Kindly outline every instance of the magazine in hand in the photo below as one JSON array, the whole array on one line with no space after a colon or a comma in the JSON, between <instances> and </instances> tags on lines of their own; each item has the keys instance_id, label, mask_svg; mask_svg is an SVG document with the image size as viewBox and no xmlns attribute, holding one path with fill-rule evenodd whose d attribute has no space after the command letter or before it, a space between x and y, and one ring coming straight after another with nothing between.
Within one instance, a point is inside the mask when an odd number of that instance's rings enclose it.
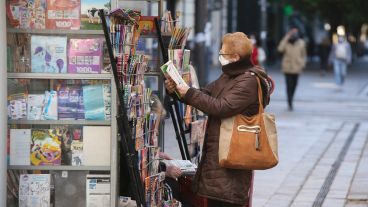
<instances>
[{"instance_id":1,"label":"magazine in hand","mask_svg":"<svg viewBox=\"0 0 368 207\"><path fill-rule=\"evenodd\" d=\"M183 79L174 65L172 61L169 61L162 66L161 67L162 72L164 73L165 77L169 77L178 85L185 85L187 86L186 82Z\"/></svg>"},{"instance_id":2,"label":"magazine in hand","mask_svg":"<svg viewBox=\"0 0 368 207\"><path fill-rule=\"evenodd\" d=\"M174 166L180 168L180 171L181 169L183 175L190 175L195 174L197 167L198 166L188 160L165 160L162 162L164 162L166 166Z\"/></svg>"}]
</instances>

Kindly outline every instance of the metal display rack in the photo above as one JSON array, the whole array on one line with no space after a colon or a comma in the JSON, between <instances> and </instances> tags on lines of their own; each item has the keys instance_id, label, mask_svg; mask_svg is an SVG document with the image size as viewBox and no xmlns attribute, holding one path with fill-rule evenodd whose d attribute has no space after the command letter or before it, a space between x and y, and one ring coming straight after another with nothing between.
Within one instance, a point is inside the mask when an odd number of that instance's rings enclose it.
<instances>
[{"instance_id":1,"label":"metal display rack","mask_svg":"<svg viewBox=\"0 0 368 207\"><path fill-rule=\"evenodd\" d=\"M183 160L190 160L190 156L188 147L185 135L191 132L188 130L184 130L183 121L182 123L183 118L180 114L179 109L179 102L176 96L170 96L166 93L168 97L167 102L165 103L167 107L169 110L170 116L171 116L177 140L181 154ZM169 60L168 56L168 52L167 50L168 46L164 44L164 37L161 32L160 27L159 20L155 18L155 24L156 26L160 49L162 54L163 61L166 62ZM165 37L171 37L166 34L165 33Z\"/></svg>"}]
</instances>

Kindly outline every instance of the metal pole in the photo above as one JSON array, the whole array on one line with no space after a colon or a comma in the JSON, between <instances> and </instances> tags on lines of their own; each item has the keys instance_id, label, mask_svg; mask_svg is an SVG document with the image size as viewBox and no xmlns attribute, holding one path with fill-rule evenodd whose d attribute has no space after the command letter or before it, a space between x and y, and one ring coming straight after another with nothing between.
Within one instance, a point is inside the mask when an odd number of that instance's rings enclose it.
<instances>
[{"instance_id":1,"label":"metal pole","mask_svg":"<svg viewBox=\"0 0 368 207\"><path fill-rule=\"evenodd\" d=\"M2 85L0 91L0 114L2 114L0 121L0 169L0 206L6 206L7 190L6 192L7 180L7 158L6 160L7 152L7 115L6 117L7 111L7 56L6 23L6 18L1 18L0 23L0 29L3 33L0 38L0 49L1 47L0 56L0 82ZM3 15L6 11L5 6L5 2L2 2L1 5L0 10Z\"/></svg>"},{"instance_id":2,"label":"metal pole","mask_svg":"<svg viewBox=\"0 0 368 207\"><path fill-rule=\"evenodd\" d=\"M207 84L208 67L207 69L207 54L204 38L204 31L206 23L208 19L207 0L196 0L195 3L195 32L196 36L195 45L195 49L194 62L198 72L199 85L203 86Z\"/></svg>"},{"instance_id":3,"label":"metal pole","mask_svg":"<svg viewBox=\"0 0 368 207\"><path fill-rule=\"evenodd\" d=\"M260 8L261 12L261 16L260 29L261 30L260 35L260 39L262 48L266 51L267 45L267 10L267 0L259 0Z\"/></svg>"}]
</instances>

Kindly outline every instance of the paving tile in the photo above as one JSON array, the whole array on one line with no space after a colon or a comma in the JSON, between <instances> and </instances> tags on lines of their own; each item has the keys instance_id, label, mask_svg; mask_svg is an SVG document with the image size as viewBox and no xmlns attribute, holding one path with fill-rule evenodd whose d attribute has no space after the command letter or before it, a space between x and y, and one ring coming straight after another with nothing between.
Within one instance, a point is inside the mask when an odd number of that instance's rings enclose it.
<instances>
[{"instance_id":1,"label":"paving tile","mask_svg":"<svg viewBox=\"0 0 368 207\"><path fill-rule=\"evenodd\" d=\"M346 199L332 199L326 198L323 203L322 206L323 207L344 207L346 201L344 200Z\"/></svg>"}]
</instances>

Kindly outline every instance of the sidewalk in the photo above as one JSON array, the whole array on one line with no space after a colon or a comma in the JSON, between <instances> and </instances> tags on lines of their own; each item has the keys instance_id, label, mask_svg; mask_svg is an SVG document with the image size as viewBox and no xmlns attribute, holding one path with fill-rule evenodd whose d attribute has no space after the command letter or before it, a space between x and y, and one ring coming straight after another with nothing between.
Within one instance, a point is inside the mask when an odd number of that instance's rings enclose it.
<instances>
[{"instance_id":1,"label":"sidewalk","mask_svg":"<svg viewBox=\"0 0 368 207\"><path fill-rule=\"evenodd\" d=\"M287 111L284 78L276 69L269 72L276 82L277 89L271 98L272 102L268 110L276 114L278 127L279 139L280 164L272 170L256 171L254 195L254 207L268 206L277 207L289 206L296 207L309 207L313 206L332 207L348 206L353 207L368 207L367 199L368 195L368 183L368 168L367 164L368 148L367 142L368 132L368 111L367 80L368 70L364 68L367 63L359 62L350 69L343 91L338 91L334 85L332 73L322 77L317 70L308 70L301 75L295 98L295 110L291 112Z\"/></svg>"},{"instance_id":2,"label":"sidewalk","mask_svg":"<svg viewBox=\"0 0 368 207\"><path fill-rule=\"evenodd\" d=\"M368 62L356 62L348 72L348 76L343 91L338 91L335 86L332 73L322 77L317 69L308 69L300 76L299 83L296 93L294 111L290 113L287 109L284 78L277 68L270 69L269 73L276 82L276 89L271 98L271 103L267 110L276 115L279 138L279 150L280 162L278 166L270 170L262 171L256 171L253 203L254 207L270 206L275 207L293 206L298 207L320 206L325 207L368 207L368 146L367 142L368 132ZM172 126L166 121L165 150L176 157L180 157ZM213 79L220 74L220 69L210 71L210 79Z\"/></svg>"}]
</instances>

